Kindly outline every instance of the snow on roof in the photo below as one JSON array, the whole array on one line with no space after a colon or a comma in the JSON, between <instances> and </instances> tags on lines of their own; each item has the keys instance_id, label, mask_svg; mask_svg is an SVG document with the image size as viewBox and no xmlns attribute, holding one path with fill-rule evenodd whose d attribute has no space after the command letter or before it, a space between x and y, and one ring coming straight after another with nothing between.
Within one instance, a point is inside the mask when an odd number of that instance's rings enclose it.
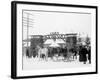
<instances>
[{"instance_id":1,"label":"snow on roof","mask_svg":"<svg viewBox=\"0 0 100 80\"><path fill-rule=\"evenodd\" d=\"M56 43L61 44L66 44L66 42L62 39L56 39Z\"/></svg>"},{"instance_id":2,"label":"snow on roof","mask_svg":"<svg viewBox=\"0 0 100 80\"><path fill-rule=\"evenodd\" d=\"M48 39L43 43L46 44L51 44L55 41L52 39Z\"/></svg>"},{"instance_id":3,"label":"snow on roof","mask_svg":"<svg viewBox=\"0 0 100 80\"><path fill-rule=\"evenodd\" d=\"M60 45L55 42L54 42L50 45L48 46L50 47L60 47Z\"/></svg>"}]
</instances>

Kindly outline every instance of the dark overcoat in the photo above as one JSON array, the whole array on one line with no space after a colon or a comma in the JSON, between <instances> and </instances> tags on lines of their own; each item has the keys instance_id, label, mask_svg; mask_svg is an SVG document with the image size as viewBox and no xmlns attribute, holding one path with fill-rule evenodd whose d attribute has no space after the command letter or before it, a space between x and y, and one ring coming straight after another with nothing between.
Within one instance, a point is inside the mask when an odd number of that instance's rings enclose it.
<instances>
[{"instance_id":1,"label":"dark overcoat","mask_svg":"<svg viewBox=\"0 0 100 80\"><path fill-rule=\"evenodd\" d=\"M80 61L86 62L87 60L87 55L86 57L87 51L87 49L85 48L81 48L79 52L79 61L82 62Z\"/></svg>"}]
</instances>

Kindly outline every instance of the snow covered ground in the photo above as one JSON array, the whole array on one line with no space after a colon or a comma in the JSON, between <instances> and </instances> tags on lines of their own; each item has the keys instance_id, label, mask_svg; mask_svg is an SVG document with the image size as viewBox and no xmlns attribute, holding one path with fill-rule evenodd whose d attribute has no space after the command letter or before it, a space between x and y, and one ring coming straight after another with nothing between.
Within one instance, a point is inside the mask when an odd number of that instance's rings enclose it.
<instances>
[{"instance_id":1,"label":"snow covered ground","mask_svg":"<svg viewBox=\"0 0 100 80\"><path fill-rule=\"evenodd\" d=\"M28 58L24 56L23 59L23 70L34 70L39 69L37 70L42 69L42 70L45 69L53 69L66 68L71 68L75 67L73 68L85 67L89 67L92 65L87 62L86 64L83 64L83 62L79 62L79 61L78 57L77 60L69 61L63 61L60 59L57 60L59 61L54 61L49 58L48 61L42 60L40 62L38 58L35 58L31 57L33 58Z\"/></svg>"}]
</instances>

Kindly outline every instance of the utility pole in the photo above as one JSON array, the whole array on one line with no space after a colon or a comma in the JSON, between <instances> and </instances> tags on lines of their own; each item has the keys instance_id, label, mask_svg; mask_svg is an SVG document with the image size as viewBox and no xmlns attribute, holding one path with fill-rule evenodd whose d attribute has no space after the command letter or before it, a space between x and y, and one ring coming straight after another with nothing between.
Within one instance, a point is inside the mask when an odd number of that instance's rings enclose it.
<instances>
[{"instance_id":1,"label":"utility pole","mask_svg":"<svg viewBox=\"0 0 100 80\"><path fill-rule=\"evenodd\" d=\"M28 33L29 29L29 14L27 14L27 49L28 47L28 37L29 31Z\"/></svg>"},{"instance_id":2,"label":"utility pole","mask_svg":"<svg viewBox=\"0 0 100 80\"><path fill-rule=\"evenodd\" d=\"M26 13L26 17L23 17L23 23L25 27L26 25L27 29L27 40L26 38L27 43L27 47L28 49L29 41L29 27L32 27L32 24L30 24L34 22L33 21L30 17L32 15L33 17L33 15L27 12L24 12L25 15Z\"/></svg>"}]
</instances>

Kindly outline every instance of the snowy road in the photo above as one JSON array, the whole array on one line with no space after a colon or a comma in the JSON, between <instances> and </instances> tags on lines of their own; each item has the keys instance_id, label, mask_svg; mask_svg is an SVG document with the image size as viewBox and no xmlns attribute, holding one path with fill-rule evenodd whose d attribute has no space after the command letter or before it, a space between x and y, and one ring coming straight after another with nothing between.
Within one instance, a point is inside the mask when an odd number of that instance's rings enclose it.
<instances>
[{"instance_id":1,"label":"snowy road","mask_svg":"<svg viewBox=\"0 0 100 80\"><path fill-rule=\"evenodd\" d=\"M75 67L73 68L85 67L89 67L92 65L87 62L87 64L83 64L81 61L80 63L78 59L70 62L71 61L52 61L50 58L48 61L42 60L40 62L38 58L29 58L23 57L23 69L26 70L30 70L43 69L41 70L46 69L53 69L66 68L71 68Z\"/></svg>"}]
</instances>

